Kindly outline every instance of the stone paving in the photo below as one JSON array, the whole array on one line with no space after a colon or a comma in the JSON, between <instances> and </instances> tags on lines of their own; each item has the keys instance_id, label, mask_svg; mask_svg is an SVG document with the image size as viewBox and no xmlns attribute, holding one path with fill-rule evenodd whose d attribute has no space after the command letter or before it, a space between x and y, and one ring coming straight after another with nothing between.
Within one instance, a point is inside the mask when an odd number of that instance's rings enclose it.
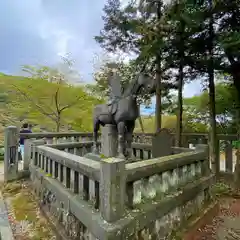
<instances>
[{"instance_id":1,"label":"stone paving","mask_svg":"<svg viewBox=\"0 0 240 240\"><path fill-rule=\"evenodd\" d=\"M8 213L6 208L5 203L1 194L1 191L0 194L0 240L14 240L12 232L11 227L8 220Z\"/></svg>"},{"instance_id":2,"label":"stone paving","mask_svg":"<svg viewBox=\"0 0 240 240\"><path fill-rule=\"evenodd\" d=\"M222 239L230 239L234 240L236 239L240 239L240 216L236 217L226 217L223 219L223 223L221 227L218 230L216 235L217 239L221 240Z\"/></svg>"},{"instance_id":3,"label":"stone paving","mask_svg":"<svg viewBox=\"0 0 240 240\"><path fill-rule=\"evenodd\" d=\"M4 180L4 163L2 162L0 162L0 182L3 182ZM23 162L21 161L19 161L18 168L18 170L22 170L23 168Z\"/></svg>"},{"instance_id":4,"label":"stone paving","mask_svg":"<svg viewBox=\"0 0 240 240\"><path fill-rule=\"evenodd\" d=\"M219 200L219 209L216 215L212 216L211 217L210 221L202 219L202 222L207 222L207 224L198 227L197 230L193 230L188 232L188 236L184 239L187 240L235 240L240 239L240 199L228 198L224 198Z\"/></svg>"},{"instance_id":5,"label":"stone paving","mask_svg":"<svg viewBox=\"0 0 240 240\"><path fill-rule=\"evenodd\" d=\"M3 162L0 162L0 183L4 181L4 167Z\"/></svg>"},{"instance_id":6,"label":"stone paving","mask_svg":"<svg viewBox=\"0 0 240 240\"><path fill-rule=\"evenodd\" d=\"M14 240L12 232L8 219L8 213L6 208L5 203L2 196L1 191L0 192L0 240ZM4 178L4 173L3 162L0 162L0 185L3 184Z\"/></svg>"}]
</instances>

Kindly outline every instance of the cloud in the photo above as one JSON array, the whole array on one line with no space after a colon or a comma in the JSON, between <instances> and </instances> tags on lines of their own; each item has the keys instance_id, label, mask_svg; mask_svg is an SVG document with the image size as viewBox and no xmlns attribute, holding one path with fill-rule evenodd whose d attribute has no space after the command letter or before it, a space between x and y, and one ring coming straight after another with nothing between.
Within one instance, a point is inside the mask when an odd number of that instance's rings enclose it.
<instances>
[{"instance_id":1,"label":"cloud","mask_svg":"<svg viewBox=\"0 0 240 240\"><path fill-rule=\"evenodd\" d=\"M70 53L72 58L76 61L76 67L85 81L91 81L92 77L94 56L101 55L101 49L95 41L93 36L98 35L103 25L102 16L102 10L107 0L73 0L69 1L63 0L26 0L22 1L10 0L4 0L0 2L0 72L11 74L20 74L21 65L27 64L32 65L51 65L55 64L60 60L60 56ZM195 90L199 90L199 86L189 85L185 91L186 95L191 95Z\"/></svg>"},{"instance_id":2,"label":"cloud","mask_svg":"<svg viewBox=\"0 0 240 240\"><path fill-rule=\"evenodd\" d=\"M76 61L76 65L82 74L89 80L92 69L92 61L94 54L99 53L100 49L93 37L98 34L102 26L101 15L105 0L92 1L88 0L73 0L69 1L63 0L27 0L21 1L9 0L0 2L0 35L1 39L0 50L0 71L16 74L23 64L53 64L59 61L59 56L63 55L70 52Z\"/></svg>"},{"instance_id":3,"label":"cloud","mask_svg":"<svg viewBox=\"0 0 240 240\"><path fill-rule=\"evenodd\" d=\"M189 98L187 97L191 97L195 95L199 95L199 94L202 90L202 86L200 78L199 80L194 80L194 81L190 83L185 85L184 88L184 92L183 90L184 97Z\"/></svg>"}]
</instances>

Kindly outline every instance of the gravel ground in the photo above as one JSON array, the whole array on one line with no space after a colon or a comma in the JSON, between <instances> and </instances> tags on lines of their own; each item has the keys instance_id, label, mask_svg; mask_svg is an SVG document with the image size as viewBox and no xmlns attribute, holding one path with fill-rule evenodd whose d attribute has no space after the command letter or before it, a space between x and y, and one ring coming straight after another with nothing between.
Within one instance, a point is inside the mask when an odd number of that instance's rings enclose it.
<instances>
[{"instance_id":1,"label":"gravel ground","mask_svg":"<svg viewBox=\"0 0 240 240\"><path fill-rule=\"evenodd\" d=\"M192 231L188 232L188 238L186 239L197 240L235 240L240 239L240 199L228 198L223 198L219 200L219 209L215 217L214 215L211 220L204 226Z\"/></svg>"}]
</instances>

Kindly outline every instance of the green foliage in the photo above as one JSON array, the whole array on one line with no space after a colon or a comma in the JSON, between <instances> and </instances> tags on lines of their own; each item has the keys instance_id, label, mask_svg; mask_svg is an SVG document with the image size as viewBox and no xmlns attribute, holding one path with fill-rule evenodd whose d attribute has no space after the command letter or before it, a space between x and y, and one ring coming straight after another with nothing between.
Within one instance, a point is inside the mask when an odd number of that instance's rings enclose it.
<instances>
[{"instance_id":1,"label":"green foliage","mask_svg":"<svg viewBox=\"0 0 240 240\"><path fill-rule=\"evenodd\" d=\"M107 99L105 98L109 96L109 79L113 70L117 71L119 78L121 82L122 90L124 89L128 86L130 81L133 80L136 75L136 67L133 61L128 64L121 62L107 62L102 66L98 72L95 72L94 76L95 84L88 86L91 91L98 96L103 99Z\"/></svg>"},{"instance_id":2,"label":"green foliage","mask_svg":"<svg viewBox=\"0 0 240 240\"><path fill-rule=\"evenodd\" d=\"M232 86L224 82L216 83L215 92L215 102L217 123L218 127L218 131L224 133L229 132L233 133L236 132L236 127L235 123L236 117L236 89ZM201 95L190 98L187 98L183 101L185 113L192 117L194 120L199 122L203 122L208 125L209 121L209 111L208 104L209 106L208 92L204 91Z\"/></svg>"},{"instance_id":3,"label":"green foliage","mask_svg":"<svg viewBox=\"0 0 240 240\"><path fill-rule=\"evenodd\" d=\"M138 76L139 72L139 69L135 61L130 61L129 63L125 63L120 61L118 62L108 62L103 65L94 75L95 83L87 86L87 88L94 96L98 96L101 99L107 100L105 99L110 95L109 80L111 77L111 73L114 71L112 70L116 71L119 77L121 88L122 86L122 93L130 86L130 82L134 81ZM148 104L150 103L150 97L152 97L148 94L143 95L138 98L139 103L143 103Z\"/></svg>"},{"instance_id":4,"label":"green foliage","mask_svg":"<svg viewBox=\"0 0 240 240\"><path fill-rule=\"evenodd\" d=\"M234 108L236 105L236 90L231 86L227 84L223 83L220 83L216 85L215 90L215 94L216 114L219 115L231 116L236 113L234 113ZM208 112L208 108L207 108L209 100L208 99L208 92L204 91L201 95L190 98L184 99L184 105L187 106L194 106L195 110L199 112L206 113Z\"/></svg>"},{"instance_id":5,"label":"green foliage","mask_svg":"<svg viewBox=\"0 0 240 240\"><path fill-rule=\"evenodd\" d=\"M95 38L100 45L106 50L110 52L119 51L128 53L133 52L138 56L135 60L135 65L145 66L145 70L155 76L156 72L156 55L161 55L164 51L165 45L165 41L163 41L168 35L171 30L164 20L164 16L161 13L162 1L141 1L137 4L135 0L129 2L123 7L121 5L119 0L109 0L104 8L104 14L103 18L104 22L104 26L99 36ZM164 96L168 94L170 88L176 88L176 84L174 80L174 74L170 71L164 71L168 69L163 68L161 72L161 91ZM159 89L158 84L156 89Z\"/></svg>"},{"instance_id":6,"label":"green foliage","mask_svg":"<svg viewBox=\"0 0 240 240\"><path fill-rule=\"evenodd\" d=\"M195 122L187 116L183 116L183 132L199 132L204 133L202 132L207 132L207 128L206 124L199 122ZM177 120L175 115L163 115L162 118L162 128L166 128L173 132L176 132L176 122ZM155 118L153 117L142 117L143 124L144 128L144 131L147 133L153 133L154 131L154 126ZM136 125L135 132L141 132L141 130L139 122L137 120Z\"/></svg>"},{"instance_id":7,"label":"green foliage","mask_svg":"<svg viewBox=\"0 0 240 240\"><path fill-rule=\"evenodd\" d=\"M240 145L240 141L234 141L233 140L232 145L235 149L239 149Z\"/></svg>"},{"instance_id":8,"label":"green foliage","mask_svg":"<svg viewBox=\"0 0 240 240\"><path fill-rule=\"evenodd\" d=\"M23 70L29 74L30 78L6 76L0 73L0 121L3 126L16 123L19 125L21 121L27 120L37 125L39 129L44 128L48 130L59 129L66 129L71 126L73 130L87 131L91 129L92 119L92 109L94 105L104 100L109 93L108 84L108 76L114 63L122 80L123 88L135 77L137 72L144 66L146 71L155 76L157 70L156 63L162 62L159 73L161 82L162 102L161 107L167 115L162 116L162 126L176 131L176 118L173 114L177 113L180 101L171 96L169 88L178 88L181 94L182 85L179 80L183 78L185 83L200 77L205 83L208 72L214 68L216 74L224 75L229 78L216 84L215 96L216 113L220 128L224 128L228 131L235 132L240 114L235 113L240 110L240 57L239 53L240 45L240 0L224 0L214 1L211 10L206 1L173 0L167 5L162 1L130 1L123 7L120 0L108 0L104 10L104 26L96 40L108 52L124 52L136 54L136 59L128 63L118 62L107 62L95 75L96 84L86 86L91 96L81 87L74 87L68 84L70 78L78 76L73 69L73 62L63 58L64 71L58 68L25 66ZM184 131L207 131L210 113L209 98L209 91L204 91L201 95L184 100L183 127ZM145 131L153 131L153 118L144 118ZM213 22L214 34L210 29L210 18ZM213 44L213 54L211 59L210 48ZM181 65L184 76L180 76Z\"/></svg>"},{"instance_id":9,"label":"green foliage","mask_svg":"<svg viewBox=\"0 0 240 240\"><path fill-rule=\"evenodd\" d=\"M4 76L0 78L0 82L4 88L0 89L8 95L7 100L0 108L0 113L2 113L0 120L2 129L8 125L15 125L20 127L21 122L27 121L40 130L45 129L48 131L55 131L58 123L58 116L60 115L60 130L68 130L69 128L78 131L91 131L92 127L92 111L94 106L100 102L96 98L89 96L84 90L83 86L73 86L63 82L63 83L50 82L43 78L29 78L8 76Z\"/></svg>"}]
</instances>

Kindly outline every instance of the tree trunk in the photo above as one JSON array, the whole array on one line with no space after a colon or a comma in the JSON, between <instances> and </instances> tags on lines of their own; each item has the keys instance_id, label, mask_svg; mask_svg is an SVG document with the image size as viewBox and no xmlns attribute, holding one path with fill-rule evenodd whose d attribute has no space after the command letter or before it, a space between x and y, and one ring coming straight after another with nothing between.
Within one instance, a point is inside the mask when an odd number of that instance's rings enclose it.
<instances>
[{"instance_id":1,"label":"tree trunk","mask_svg":"<svg viewBox=\"0 0 240 240\"><path fill-rule=\"evenodd\" d=\"M213 18L211 15L209 23L209 40L208 44L209 50L209 60L208 71L209 91L209 103L210 123L210 159L215 173L217 178L219 177L220 168L219 155L219 151L217 135L216 123L216 119L215 98L215 89L214 76L213 55L213 45L214 33L213 22ZM210 7L212 7L212 0L209 0Z\"/></svg>"},{"instance_id":2,"label":"tree trunk","mask_svg":"<svg viewBox=\"0 0 240 240\"><path fill-rule=\"evenodd\" d=\"M236 119L237 135L237 139L239 143L237 145L236 159L236 163L234 171L234 176L235 188L240 189L240 148L239 150L240 146L240 108L240 73L237 68L236 70L235 68L235 72L232 73L234 85L237 91L238 96L237 100L236 109Z\"/></svg>"},{"instance_id":3,"label":"tree trunk","mask_svg":"<svg viewBox=\"0 0 240 240\"><path fill-rule=\"evenodd\" d=\"M161 93L161 73L162 75L161 68L161 51L158 51L156 55L156 97L155 116L155 131L157 134L160 130L162 126L162 112ZM157 20L159 21L161 18L162 13L161 9L162 7L162 3L160 0L157 5ZM162 29L159 29L159 33L160 31Z\"/></svg>"},{"instance_id":4,"label":"tree trunk","mask_svg":"<svg viewBox=\"0 0 240 240\"><path fill-rule=\"evenodd\" d=\"M180 45L179 52L180 62L179 67L178 86L178 108L177 115L176 134L176 140L175 145L178 147L180 147L182 142L182 124L183 106L183 93L184 75L183 69L184 67L184 40L183 35L185 27L185 25L183 21L181 21L181 32L179 41Z\"/></svg>"},{"instance_id":5,"label":"tree trunk","mask_svg":"<svg viewBox=\"0 0 240 240\"><path fill-rule=\"evenodd\" d=\"M182 60L179 67L179 71L178 88L178 107L177 118L176 135L176 143L175 143L177 147L179 147L181 146L182 134L182 124L183 106L183 79L184 75L183 71L183 67Z\"/></svg>"},{"instance_id":6,"label":"tree trunk","mask_svg":"<svg viewBox=\"0 0 240 240\"><path fill-rule=\"evenodd\" d=\"M218 141L217 137L216 120L215 99L215 91L214 76L214 71L209 69L209 74L208 72L209 78L209 104L210 124L210 157L214 172L216 173L216 177L218 177L220 169L219 154Z\"/></svg>"},{"instance_id":7,"label":"tree trunk","mask_svg":"<svg viewBox=\"0 0 240 240\"><path fill-rule=\"evenodd\" d=\"M156 133L160 131L162 123L161 120L162 111L161 100L161 61L159 56L157 56L156 61L156 101L155 118L155 131Z\"/></svg>"},{"instance_id":8,"label":"tree trunk","mask_svg":"<svg viewBox=\"0 0 240 240\"><path fill-rule=\"evenodd\" d=\"M59 132L60 131L61 123L61 113L58 113L56 121L56 132Z\"/></svg>"}]
</instances>

